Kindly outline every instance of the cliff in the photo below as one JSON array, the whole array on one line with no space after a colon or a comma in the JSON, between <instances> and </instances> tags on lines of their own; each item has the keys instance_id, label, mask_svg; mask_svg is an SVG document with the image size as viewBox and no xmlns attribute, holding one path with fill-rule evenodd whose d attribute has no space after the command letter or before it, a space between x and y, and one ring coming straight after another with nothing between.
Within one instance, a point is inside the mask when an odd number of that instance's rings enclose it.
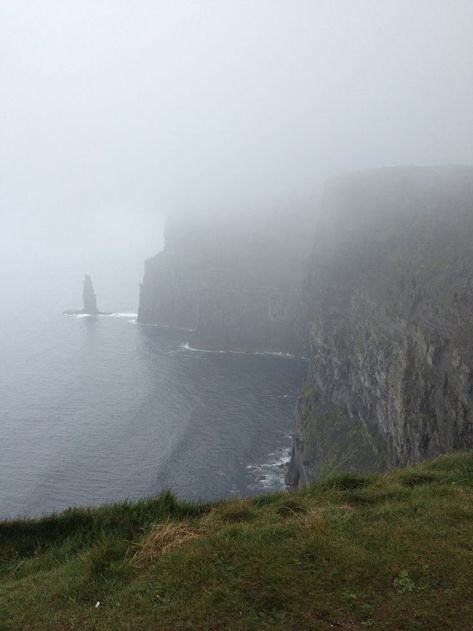
<instances>
[{"instance_id":1,"label":"cliff","mask_svg":"<svg viewBox=\"0 0 473 631\"><path fill-rule=\"evenodd\" d=\"M473 169L456 167L398 168L351 174L332 180L327 186L317 239L303 293L308 315L310 358L308 375L297 405L293 453L288 476L290 485L304 485L335 470L383 469L412 463L427 457L473 445L473 323Z\"/></svg>"},{"instance_id":2,"label":"cliff","mask_svg":"<svg viewBox=\"0 0 473 631\"><path fill-rule=\"evenodd\" d=\"M150 324L188 329L191 344L201 348L246 351L301 352L307 336L299 298L304 269L305 257L309 251L312 231L306 229L309 216L282 211L270 215L263 212L253 215L240 213L232 218L218 213L179 214L167 221L164 251L146 262L144 280L142 285L138 321L143 324Z\"/></svg>"},{"instance_id":3,"label":"cliff","mask_svg":"<svg viewBox=\"0 0 473 631\"><path fill-rule=\"evenodd\" d=\"M305 485L334 471L379 470L405 465L452 450L473 446L473 328L471 320L473 296L473 168L453 167L403 167L354 173L334 178L328 183L320 208L295 213L293 209L282 212L239 215L233 222L218 213L174 216L167 227L165 250L147 262L140 303L139 322L189 329L189 342L199 348L304 353L309 359L307 377L297 404L293 452L287 479L291 485Z\"/></svg>"}]
</instances>

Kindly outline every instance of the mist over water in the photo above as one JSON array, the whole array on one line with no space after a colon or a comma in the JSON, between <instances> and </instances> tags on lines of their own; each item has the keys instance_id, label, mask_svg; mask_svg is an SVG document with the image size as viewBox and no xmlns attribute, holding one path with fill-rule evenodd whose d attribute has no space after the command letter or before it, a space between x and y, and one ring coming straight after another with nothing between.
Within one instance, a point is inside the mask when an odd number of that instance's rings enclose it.
<instances>
[{"instance_id":1,"label":"mist over water","mask_svg":"<svg viewBox=\"0 0 473 631\"><path fill-rule=\"evenodd\" d=\"M282 484L277 468L289 443L294 397L305 369L300 361L287 358L191 352L184 333L138 327L131 316L108 318L63 318L63 309L81 309L81 282L85 273L93 277L100 310L124 314L136 313L144 260L162 250L164 218L188 214L188 246L197 247L193 226L215 215L213 245L219 245L219 231L238 224L238 239L264 244L265 229L279 212L288 218L282 239L268 248L275 253L289 243L299 252L297 229L309 239L300 211L314 219L325 178L342 171L401 164L473 163L473 6L470 0L320 1L159 2L7 0L0 3L0 175L0 424L0 514L37 513L77 504L148 495L168 486L184 497L209 497L260 490Z\"/></svg>"},{"instance_id":2,"label":"mist over water","mask_svg":"<svg viewBox=\"0 0 473 631\"><path fill-rule=\"evenodd\" d=\"M72 244L64 244L60 240L51 242L36 238L20 225L7 224L0 237L3 264L0 273L0 288L1 292L0 313L19 319L26 312L37 317L44 317L47 313L51 315L67 309L77 309L82 307L82 283L85 273L92 276L98 296L99 306L102 310L119 312L128 311L136 312L139 300L139 285L143 276L145 258L153 255L164 247L164 217L157 213L155 217L146 221L140 216L132 217L133 229L126 238L118 238L111 220L97 233L91 231Z\"/></svg>"},{"instance_id":3,"label":"mist over water","mask_svg":"<svg viewBox=\"0 0 473 631\"><path fill-rule=\"evenodd\" d=\"M288 215L303 203L317 213L315 201L326 178L341 171L401 164L473 163L473 6L469 0L418 0L337 2L301 0L295 7L282 0L231 3L203 2L80 2L5 0L0 7L0 137L0 251L3 261L0 272L0 289L16 292L22 308L31 308L39 293L55 290L60 308L70 307L77 276L92 274L105 309L123 308L116 302L136 303L136 289L142 275L142 261L160 250L163 218L185 209L197 217L211 207L215 215L237 219L243 211L258 216L261 209L286 207ZM72 287L65 306L60 301Z\"/></svg>"}]
</instances>

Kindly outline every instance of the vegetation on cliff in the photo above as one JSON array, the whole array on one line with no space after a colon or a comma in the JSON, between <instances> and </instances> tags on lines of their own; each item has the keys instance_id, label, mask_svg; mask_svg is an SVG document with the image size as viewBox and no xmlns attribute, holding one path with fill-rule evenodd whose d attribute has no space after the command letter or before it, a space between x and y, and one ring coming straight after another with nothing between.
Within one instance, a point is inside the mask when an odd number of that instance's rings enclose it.
<instances>
[{"instance_id":1,"label":"vegetation on cliff","mask_svg":"<svg viewBox=\"0 0 473 631\"><path fill-rule=\"evenodd\" d=\"M155 499L91 509L74 509L42 519L4 522L0 524L0 628L4 631L46 629L218 630L311 629L469 629L473 618L471 587L473 580L473 453L461 452L383 475L333 477L301 491L196 505L180 502L167 492Z\"/></svg>"}]
</instances>

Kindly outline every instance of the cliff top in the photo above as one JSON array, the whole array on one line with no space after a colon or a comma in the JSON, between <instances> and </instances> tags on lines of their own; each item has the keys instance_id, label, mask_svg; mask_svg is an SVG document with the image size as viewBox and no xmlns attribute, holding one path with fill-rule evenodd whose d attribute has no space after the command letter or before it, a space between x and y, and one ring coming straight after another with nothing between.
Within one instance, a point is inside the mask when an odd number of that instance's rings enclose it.
<instances>
[{"instance_id":1,"label":"cliff top","mask_svg":"<svg viewBox=\"0 0 473 631\"><path fill-rule=\"evenodd\" d=\"M179 503L168 491L153 500L87 509L75 509L41 519L0 523L0 603L2 630L105 629L201 630L348 629L467 629L473 620L471 544L473 537L473 453L456 453L410 468L379 476L340 475L303 491L204 504Z\"/></svg>"}]
</instances>

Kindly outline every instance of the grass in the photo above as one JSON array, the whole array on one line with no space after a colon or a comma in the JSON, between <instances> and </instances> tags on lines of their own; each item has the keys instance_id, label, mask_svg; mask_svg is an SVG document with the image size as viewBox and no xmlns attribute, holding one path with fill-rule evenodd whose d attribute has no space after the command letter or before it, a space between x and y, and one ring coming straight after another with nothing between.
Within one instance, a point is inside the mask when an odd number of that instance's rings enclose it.
<instances>
[{"instance_id":1,"label":"grass","mask_svg":"<svg viewBox=\"0 0 473 631\"><path fill-rule=\"evenodd\" d=\"M473 629L473 453L463 452L442 457L412 468L381 475L333 477L309 488L295 492L197 505L177 501L169 491L150 501L120 504L93 509L75 509L39 520L21 520L0 523L0 631L33 630L215 630L360 630L364 629L397 630Z\"/></svg>"}]
</instances>

